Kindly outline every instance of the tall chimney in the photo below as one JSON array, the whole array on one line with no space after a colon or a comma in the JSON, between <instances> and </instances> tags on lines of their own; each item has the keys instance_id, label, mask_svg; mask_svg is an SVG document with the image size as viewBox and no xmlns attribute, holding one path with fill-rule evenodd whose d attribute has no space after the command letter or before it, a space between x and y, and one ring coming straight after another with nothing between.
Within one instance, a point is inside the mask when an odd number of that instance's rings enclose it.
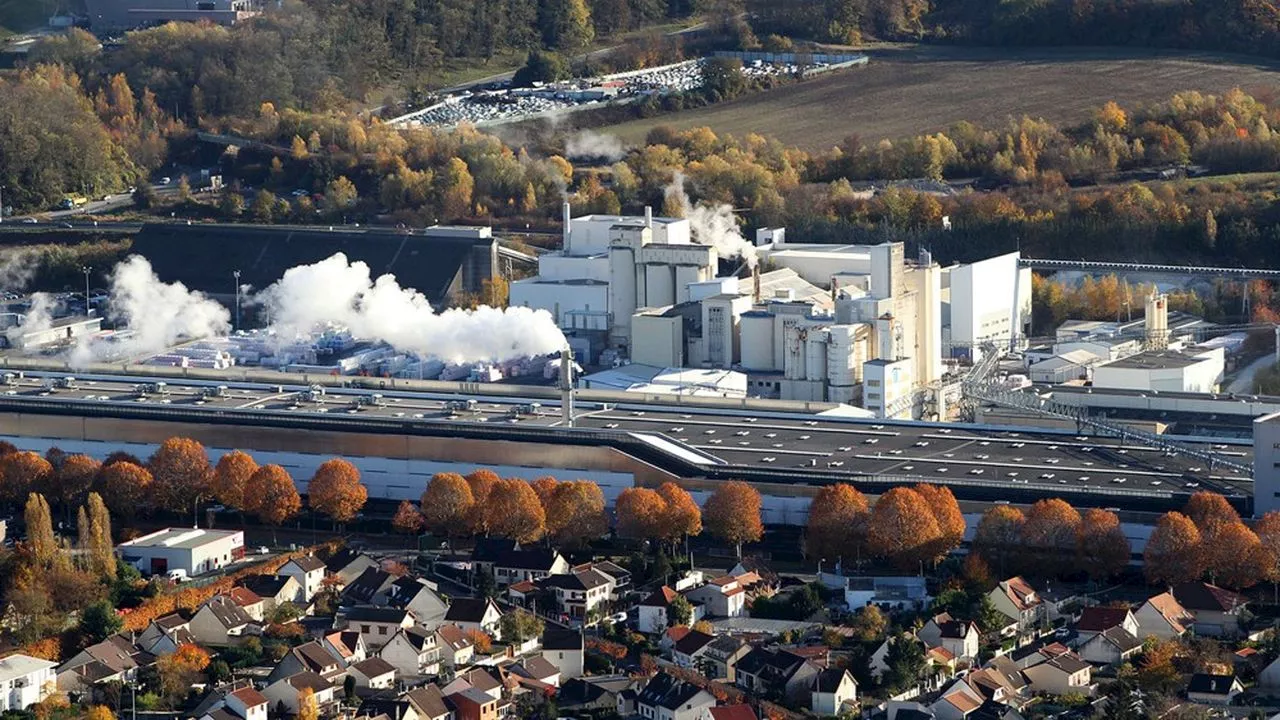
<instances>
[{"instance_id":1,"label":"tall chimney","mask_svg":"<svg viewBox=\"0 0 1280 720\"><path fill-rule=\"evenodd\" d=\"M645 226L647 228L652 228L653 213L651 206L646 205L644 210Z\"/></svg>"},{"instance_id":2,"label":"tall chimney","mask_svg":"<svg viewBox=\"0 0 1280 720\"><path fill-rule=\"evenodd\" d=\"M573 371L574 363L574 357L571 347L565 346L560 353L560 379L562 418L564 426L573 428L574 418L574 404L575 396Z\"/></svg>"},{"instance_id":3,"label":"tall chimney","mask_svg":"<svg viewBox=\"0 0 1280 720\"><path fill-rule=\"evenodd\" d=\"M753 302L758 304L761 300L761 282L759 265L757 264L752 268L753 288Z\"/></svg>"},{"instance_id":4,"label":"tall chimney","mask_svg":"<svg viewBox=\"0 0 1280 720\"><path fill-rule=\"evenodd\" d=\"M562 208L562 241L563 249L567 254L570 250L571 220L571 207L569 201L564 201Z\"/></svg>"}]
</instances>

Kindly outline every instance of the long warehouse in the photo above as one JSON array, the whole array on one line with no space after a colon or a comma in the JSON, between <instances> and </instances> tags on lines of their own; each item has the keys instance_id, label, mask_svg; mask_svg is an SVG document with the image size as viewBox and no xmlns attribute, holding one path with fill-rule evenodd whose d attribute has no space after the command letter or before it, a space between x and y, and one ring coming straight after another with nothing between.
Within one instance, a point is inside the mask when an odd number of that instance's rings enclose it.
<instances>
[{"instance_id":1,"label":"long warehouse","mask_svg":"<svg viewBox=\"0 0 1280 720\"><path fill-rule=\"evenodd\" d=\"M572 427L565 426L558 401L537 398L250 383L225 383L102 375L74 378L54 372L6 376L8 386L0 397L0 434L21 448L42 451L54 446L99 457L120 449L145 457L165 438L182 435L204 442L214 459L227 450L244 449L263 463L277 463L291 471L303 492L314 469L330 456L344 456L360 467L373 499L417 499L433 473L488 467L503 475L531 479L544 474L597 480L610 502L626 487L677 480L702 501L718 481L741 478L756 485L765 497L765 522L804 523L810 496L822 485L845 480L873 495L897 485L932 482L950 485L959 499L977 502L1026 502L1059 495L1082 507L1093 506L1152 512L1181 507L1190 493L1203 488L1222 493L1245 514L1252 511L1252 477L1235 469L1208 466L1201 460L1112 439L1045 430L975 425L875 421L802 413L677 406L678 399L664 404L578 402ZM1248 464L1254 455L1250 444L1200 443L1219 456Z\"/></svg>"}]
</instances>

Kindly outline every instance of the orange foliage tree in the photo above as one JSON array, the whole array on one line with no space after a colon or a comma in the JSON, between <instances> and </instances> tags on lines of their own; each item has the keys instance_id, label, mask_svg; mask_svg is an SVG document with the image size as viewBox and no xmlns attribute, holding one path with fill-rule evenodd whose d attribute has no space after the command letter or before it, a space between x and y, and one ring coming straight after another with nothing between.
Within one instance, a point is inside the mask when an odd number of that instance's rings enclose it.
<instances>
[{"instance_id":1,"label":"orange foliage tree","mask_svg":"<svg viewBox=\"0 0 1280 720\"><path fill-rule=\"evenodd\" d=\"M308 503L312 508L325 514L338 523L345 524L355 518L367 500L367 488L362 484L359 470L351 463L344 459L335 458L327 461L320 465L308 486Z\"/></svg>"},{"instance_id":2,"label":"orange foliage tree","mask_svg":"<svg viewBox=\"0 0 1280 720\"><path fill-rule=\"evenodd\" d=\"M909 488L898 487L890 490L878 498L871 514L868 531L868 545L874 554L888 559L901 568L908 569L931 557L932 549L942 536L936 520L926 501L920 494Z\"/></svg>"},{"instance_id":3,"label":"orange foliage tree","mask_svg":"<svg viewBox=\"0 0 1280 720\"><path fill-rule=\"evenodd\" d=\"M1080 568L1093 579L1100 580L1116 575L1128 565L1131 555L1131 546L1122 529L1117 515L1113 512L1095 508L1086 510L1081 520L1077 536L1077 543Z\"/></svg>"},{"instance_id":4,"label":"orange foliage tree","mask_svg":"<svg viewBox=\"0 0 1280 720\"><path fill-rule=\"evenodd\" d=\"M262 521L273 527L273 545L275 542L275 529L284 522L297 514L301 508L301 500L292 477L283 467L273 464L260 467L250 479L250 491L255 500L253 511Z\"/></svg>"},{"instance_id":5,"label":"orange foliage tree","mask_svg":"<svg viewBox=\"0 0 1280 720\"><path fill-rule=\"evenodd\" d=\"M639 539L658 539L661 535L666 503L656 491L647 488L631 487L623 489L615 503L615 510L618 531L621 536Z\"/></svg>"},{"instance_id":6,"label":"orange foliage tree","mask_svg":"<svg viewBox=\"0 0 1280 720\"><path fill-rule=\"evenodd\" d=\"M1068 502L1055 498L1037 501L1027 512L1021 535L1024 544L1034 557L1041 572L1059 572L1074 566L1074 553L1077 546L1077 536L1081 520L1080 514Z\"/></svg>"},{"instance_id":7,"label":"orange foliage tree","mask_svg":"<svg viewBox=\"0 0 1280 720\"><path fill-rule=\"evenodd\" d=\"M667 540L673 542L679 539L699 535L703 528L702 512L690 494L674 482L667 481L658 487L657 493L665 505L660 524L662 537Z\"/></svg>"},{"instance_id":8,"label":"orange foliage tree","mask_svg":"<svg viewBox=\"0 0 1280 720\"><path fill-rule=\"evenodd\" d=\"M146 468L127 461L105 465L100 469L97 481L98 490L104 501L113 514L131 522L139 511L149 506L153 479L151 474Z\"/></svg>"},{"instance_id":9,"label":"orange foliage tree","mask_svg":"<svg viewBox=\"0 0 1280 720\"><path fill-rule=\"evenodd\" d=\"M423 523L422 515L412 503L406 500L401 502L392 520L392 526L399 532L409 535L413 535L420 531Z\"/></svg>"},{"instance_id":10,"label":"orange foliage tree","mask_svg":"<svg viewBox=\"0 0 1280 720\"><path fill-rule=\"evenodd\" d=\"M227 506L242 512L250 510L252 503L247 493L250 480L259 468L257 462L248 454L239 450L232 450L220 458L214 471L210 488L214 497Z\"/></svg>"},{"instance_id":11,"label":"orange foliage tree","mask_svg":"<svg viewBox=\"0 0 1280 720\"><path fill-rule=\"evenodd\" d=\"M47 485L44 494L54 502L61 505L66 505L81 502L90 490L101 465L96 459L84 454L76 454L64 457L53 472L47 475Z\"/></svg>"},{"instance_id":12,"label":"orange foliage tree","mask_svg":"<svg viewBox=\"0 0 1280 720\"><path fill-rule=\"evenodd\" d=\"M1172 585L1194 580L1201 576L1204 568L1200 532L1194 522L1183 513L1169 512L1162 516L1147 542L1144 552L1144 572L1150 582Z\"/></svg>"},{"instance_id":13,"label":"orange foliage tree","mask_svg":"<svg viewBox=\"0 0 1280 720\"><path fill-rule=\"evenodd\" d=\"M704 522L707 530L713 535L734 546L737 557L741 558L741 550L744 543L759 541L764 532L761 516L762 501L759 492L745 482L731 481L720 484L707 500L704 507Z\"/></svg>"},{"instance_id":14,"label":"orange foliage tree","mask_svg":"<svg viewBox=\"0 0 1280 720\"><path fill-rule=\"evenodd\" d=\"M1222 528L1215 535L1218 564L1212 565L1207 568L1216 582L1233 589L1242 589L1250 587L1267 577L1269 560L1266 551L1256 534L1241 522L1236 522Z\"/></svg>"},{"instance_id":15,"label":"orange foliage tree","mask_svg":"<svg viewBox=\"0 0 1280 720\"><path fill-rule=\"evenodd\" d=\"M961 545L966 528L966 523L953 494L948 487L930 484L918 484L912 489L923 498L935 518L939 532L939 537L930 551L935 560L943 557Z\"/></svg>"},{"instance_id":16,"label":"orange foliage tree","mask_svg":"<svg viewBox=\"0 0 1280 720\"><path fill-rule=\"evenodd\" d=\"M848 484L840 483L823 487L811 501L806 533L806 546L809 556L821 558L856 557L865 541L869 511L869 505L864 495Z\"/></svg>"},{"instance_id":17,"label":"orange foliage tree","mask_svg":"<svg viewBox=\"0 0 1280 720\"><path fill-rule=\"evenodd\" d=\"M420 506L426 528L434 534L452 536L464 534L469 530L470 519L475 502L471 486L462 476L455 473L439 473L432 477L420 499Z\"/></svg>"},{"instance_id":18,"label":"orange foliage tree","mask_svg":"<svg viewBox=\"0 0 1280 720\"><path fill-rule=\"evenodd\" d=\"M199 442L188 438L175 437L165 440L148 461L148 466L154 480L155 493L159 506L176 513L191 512L198 497L208 496L212 470L206 450Z\"/></svg>"},{"instance_id":19,"label":"orange foliage tree","mask_svg":"<svg viewBox=\"0 0 1280 720\"><path fill-rule=\"evenodd\" d=\"M1026 520L1024 513L1020 509L1007 505L996 505L985 512L976 529L973 544L975 549L986 559L995 564L1002 575L1018 567L1022 540L1022 530Z\"/></svg>"},{"instance_id":20,"label":"orange foliage tree","mask_svg":"<svg viewBox=\"0 0 1280 720\"><path fill-rule=\"evenodd\" d=\"M1192 495L1183 512L1196 526L1200 533L1201 545L1201 557L1205 569L1211 572L1234 561L1230 554L1239 548L1228 547L1222 540L1220 536L1227 530L1240 522L1240 516L1222 495L1206 491L1200 491Z\"/></svg>"},{"instance_id":21,"label":"orange foliage tree","mask_svg":"<svg viewBox=\"0 0 1280 720\"><path fill-rule=\"evenodd\" d=\"M188 689L197 681L210 662L210 654L200 646L188 643L179 646L175 652L160 657L155 663L159 676L163 693L170 698L177 698L185 696Z\"/></svg>"},{"instance_id":22,"label":"orange foliage tree","mask_svg":"<svg viewBox=\"0 0 1280 720\"><path fill-rule=\"evenodd\" d=\"M489 496L493 489L501 482L501 478L492 470L484 469L478 469L466 475L465 479L471 490L473 501L468 520L472 534L487 534L490 529L487 523L489 518L487 510Z\"/></svg>"},{"instance_id":23,"label":"orange foliage tree","mask_svg":"<svg viewBox=\"0 0 1280 720\"><path fill-rule=\"evenodd\" d=\"M608 531L608 520L605 511L605 501L601 490L596 483L585 480L558 483L543 501L547 532L556 542L576 545L603 536Z\"/></svg>"},{"instance_id":24,"label":"orange foliage tree","mask_svg":"<svg viewBox=\"0 0 1280 720\"><path fill-rule=\"evenodd\" d=\"M546 522L545 512L533 488L523 480L513 478L500 480L489 492L485 504L484 523L488 530L496 535L513 539L523 543L537 540L545 534Z\"/></svg>"},{"instance_id":25,"label":"orange foliage tree","mask_svg":"<svg viewBox=\"0 0 1280 720\"><path fill-rule=\"evenodd\" d=\"M0 456L0 499L7 503L17 503L25 500L33 488L46 486L53 473L53 467L47 460L36 453L28 451L21 451Z\"/></svg>"}]
</instances>

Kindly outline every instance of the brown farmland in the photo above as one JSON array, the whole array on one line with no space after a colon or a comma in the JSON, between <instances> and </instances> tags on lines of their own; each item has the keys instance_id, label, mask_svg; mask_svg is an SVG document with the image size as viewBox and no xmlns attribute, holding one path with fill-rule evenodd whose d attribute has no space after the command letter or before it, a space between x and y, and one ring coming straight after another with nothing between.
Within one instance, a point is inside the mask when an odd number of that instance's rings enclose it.
<instances>
[{"instance_id":1,"label":"brown farmland","mask_svg":"<svg viewBox=\"0 0 1280 720\"><path fill-rule=\"evenodd\" d=\"M1085 120L1091 111L1112 98L1126 107L1163 100L1176 92L1192 90L1216 94L1236 86L1261 98L1272 99L1280 87L1280 66L1255 59L1172 52L1101 49L1001 50L919 47L874 52L867 67L837 73L705 108L665 114L606 128L627 141L640 142L649 128L663 123L682 129L706 125L715 131L738 135L754 132L775 136L787 144L811 150L827 148L856 133L864 142L941 130L962 119L997 127L1011 117L1030 115L1061 123Z\"/></svg>"}]
</instances>

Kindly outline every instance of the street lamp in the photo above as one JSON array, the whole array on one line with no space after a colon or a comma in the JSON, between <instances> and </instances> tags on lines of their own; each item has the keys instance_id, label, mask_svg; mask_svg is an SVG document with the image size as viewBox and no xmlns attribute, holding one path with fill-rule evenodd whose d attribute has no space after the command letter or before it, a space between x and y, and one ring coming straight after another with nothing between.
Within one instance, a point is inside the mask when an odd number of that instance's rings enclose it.
<instances>
[{"instance_id":1,"label":"street lamp","mask_svg":"<svg viewBox=\"0 0 1280 720\"><path fill-rule=\"evenodd\" d=\"M93 267L85 265L81 269L85 277L85 304L86 318L91 314L90 301L90 279Z\"/></svg>"},{"instance_id":2,"label":"street lamp","mask_svg":"<svg viewBox=\"0 0 1280 720\"><path fill-rule=\"evenodd\" d=\"M235 329L237 330L241 329L240 310L241 306L240 299L241 286L239 280L242 273L237 269L232 272L235 283Z\"/></svg>"}]
</instances>

